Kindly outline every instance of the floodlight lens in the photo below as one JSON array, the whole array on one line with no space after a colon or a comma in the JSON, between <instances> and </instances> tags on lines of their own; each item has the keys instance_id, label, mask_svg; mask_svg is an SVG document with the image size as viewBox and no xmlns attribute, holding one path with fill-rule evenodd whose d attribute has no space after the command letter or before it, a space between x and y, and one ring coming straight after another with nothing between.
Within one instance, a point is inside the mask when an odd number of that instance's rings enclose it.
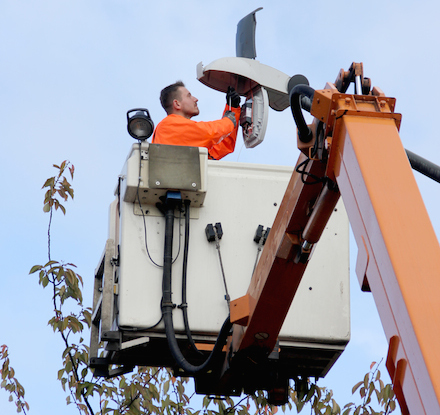
<instances>
[{"instance_id":1,"label":"floodlight lens","mask_svg":"<svg viewBox=\"0 0 440 415\"><path fill-rule=\"evenodd\" d=\"M146 120L142 118L136 118L130 121L130 129L135 136L139 138L140 137L148 137L152 134L152 130L151 123L150 123Z\"/></svg>"},{"instance_id":2,"label":"floodlight lens","mask_svg":"<svg viewBox=\"0 0 440 415\"><path fill-rule=\"evenodd\" d=\"M127 128L130 135L136 139L140 140L144 140L151 136L154 129L154 125L150 117L148 110L144 109L135 109L137 110L132 110L127 113L127 122L128 120ZM137 112L131 116L129 115L135 111Z\"/></svg>"}]
</instances>

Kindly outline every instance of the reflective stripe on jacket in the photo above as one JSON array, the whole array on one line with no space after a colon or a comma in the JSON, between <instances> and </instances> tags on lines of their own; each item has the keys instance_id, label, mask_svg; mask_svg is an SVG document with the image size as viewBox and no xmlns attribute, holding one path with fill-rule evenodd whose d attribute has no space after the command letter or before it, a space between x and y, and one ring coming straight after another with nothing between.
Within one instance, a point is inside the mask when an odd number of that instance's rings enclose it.
<instances>
[{"instance_id":1,"label":"reflective stripe on jacket","mask_svg":"<svg viewBox=\"0 0 440 415\"><path fill-rule=\"evenodd\" d=\"M185 146L206 147L211 157L218 160L230 153L234 151L237 136L240 114L240 108L231 108L235 115L236 121L236 127L234 128L233 123L230 119L226 117L219 120L209 122L195 121L176 114L170 114L159 123L154 132L152 143L158 144L179 145ZM224 112L229 109L226 105Z\"/></svg>"}]
</instances>

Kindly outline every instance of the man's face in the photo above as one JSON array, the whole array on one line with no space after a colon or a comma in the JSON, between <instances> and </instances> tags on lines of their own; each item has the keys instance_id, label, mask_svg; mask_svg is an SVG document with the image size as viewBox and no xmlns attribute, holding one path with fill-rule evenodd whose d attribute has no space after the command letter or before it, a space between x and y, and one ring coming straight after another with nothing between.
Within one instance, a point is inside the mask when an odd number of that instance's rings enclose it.
<instances>
[{"instance_id":1,"label":"man's face","mask_svg":"<svg viewBox=\"0 0 440 415\"><path fill-rule=\"evenodd\" d=\"M180 109L184 117L189 119L199 114L199 109L197 105L198 99L191 94L186 87L179 87L180 99L176 100L180 103Z\"/></svg>"}]
</instances>

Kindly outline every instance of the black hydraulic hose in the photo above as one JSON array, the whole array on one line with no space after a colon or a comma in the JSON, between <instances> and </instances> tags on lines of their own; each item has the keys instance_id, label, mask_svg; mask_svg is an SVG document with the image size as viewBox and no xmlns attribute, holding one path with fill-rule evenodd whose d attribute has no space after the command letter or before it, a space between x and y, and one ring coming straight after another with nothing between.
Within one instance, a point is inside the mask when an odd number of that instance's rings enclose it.
<instances>
[{"instance_id":1,"label":"black hydraulic hose","mask_svg":"<svg viewBox=\"0 0 440 415\"><path fill-rule=\"evenodd\" d=\"M182 278L182 303L179 307L182 309L183 317L183 321L186 334L188 340L192 349L196 352L202 355L203 353L198 350L196 345L192 337L191 331L189 325L188 315L187 311L188 307L187 300L187 279L188 257L189 246L190 224L190 203L189 199L184 201L185 213L185 231L184 248L183 255Z\"/></svg>"},{"instance_id":2,"label":"black hydraulic hose","mask_svg":"<svg viewBox=\"0 0 440 415\"><path fill-rule=\"evenodd\" d=\"M310 112L311 103L313 100L314 93L314 89L307 85L303 84L299 84L294 87L290 92L290 103L292 114L298 129L298 135L301 142L306 143L310 142L313 138L313 134L311 130L306 123L306 122L302 113L302 104L304 104L304 109Z\"/></svg>"},{"instance_id":3,"label":"black hydraulic hose","mask_svg":"<svg viewBox=\"0 0 440 415\"><path fill-rule=\"evenodd\" d=\"M290 92L290 104L292 113L298 129L299 139L304 143L310 142L313 137L313 133L307 125L302 113L302 109L310 112L315 90L306 84L299 84L294 86ZM413 169L435 181L440 183L440 166L439 166L420 156L408 150L405 150L408 158Z\"/></svg>"},{"instance_id":4,"label":"black hydraulic hose","mask_svg":"<svg viewBox=\"0 0 440 415\"><path fill-rule=\"evenodd\" d=\"M172 253L173 238L174 216L174 207L167 207L165 214L165 233L164 254L163 273L162 290L163 294L162 303L162 310L166 307L170 307L171 312L173 308L171 286Z\"/></svg>"},{"instance_id":5,"label":"black hydraulic hose","mask_svg":"<svg viewBox=\"0 0 440 415\"><path fill-rule=\"evenodd\" d=\"M435 181L440 183L440 166L439 166L420 156L408 150L405 150L408 158L413 169L430 178Z\"/></svg>"},{"instance_id":6,"label":"black hydraulic hose","mask_svg":"<svg viewBox=\"0 0 440 415\"><path fill-rule=\"evenodd\" d=\"M172 251L173 237L174 215L174 207L166 206L165 217L165 238L164 253L163 282L162 287L163 291L162 314L165 326L166 335L170 351L177 365L190 374L195 374L200 373L208 369L212 363L220 354L226 341L232 326L228 317L223 324L213 350L205 362L198 366L193 365L188 362L183 355L180 349L177 341L173 324L173 318L172 314L173 308L171 285L172 279Z\"/></svg>"},{"instance_id":7,"label":"black hydraulic hose","mask_svg":"<svg viewBox=\"0 0 440 415\"><path fill-rule=\"evenodd\" d=\"M301 102L300 102L302 109L303 109L310 113L313 100L313 94L311 98L307 97L309 96L302 95L301 98Z\"/></svg>"}]
</instances>

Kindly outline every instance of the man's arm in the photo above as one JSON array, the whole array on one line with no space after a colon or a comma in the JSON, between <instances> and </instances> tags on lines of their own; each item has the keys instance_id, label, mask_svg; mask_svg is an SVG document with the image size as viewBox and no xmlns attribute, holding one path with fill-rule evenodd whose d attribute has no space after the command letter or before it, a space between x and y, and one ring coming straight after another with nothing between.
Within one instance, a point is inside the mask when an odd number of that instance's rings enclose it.
<instances>
[{"instance_id":1,"label":"man's arm","mask_svg":"<svg viewBox=\"0 0 440 415\"><path fill-rule=\"evenodd\" d=\"M235 116L236 124L235 122L235 127L222 141L208 149L210 156L214 159L219 160L229 154L233 152L235 148L241 111L240 107L236 108L226 105L223 115L229 110L232 111Z\"/></svg>"},{"instance_id":2,"label":"man's arm","mask_svg":"<svg viewBox=\"0 0 440 415\"><path fill-rule=\"evenodd\" d=\"M163 144L189 146L205 147L209 149L220 142L223 138L230 134L234 129L233 123L229 118L225 118L215 121L206 122L202 121L198 122L187 119L179 115L172 114L168 116L157 125L153 137L152 142L158 144Z\"/></svg>"}]
</instances>

